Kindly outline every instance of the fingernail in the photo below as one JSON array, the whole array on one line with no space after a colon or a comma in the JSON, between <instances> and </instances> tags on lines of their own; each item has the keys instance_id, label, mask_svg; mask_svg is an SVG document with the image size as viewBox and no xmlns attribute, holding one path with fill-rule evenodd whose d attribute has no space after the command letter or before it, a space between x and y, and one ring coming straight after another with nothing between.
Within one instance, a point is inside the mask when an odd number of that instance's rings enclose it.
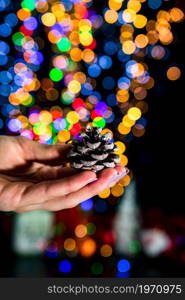
<instances>
[{"instance_id":1,"label":"fingernail","mask_svg":"<svg viewBox=\"0 0 185 300\"><path fill-rule=\"evenodd\" d=\"M120 174L119 175L120 179L121 178L125 176L129 173L129 169L127 168L125 168L123 172Z\"/></svg>"},{"instance_id":2,"label":"fingernail","mask_svg":"<svg viewBox=\"0 0 185 300\"><path fill-rule=\"evenodd\" d=\"M97 178L92 178L88 180L87 183L91 183L98 180Z\"/></svg>"},{"instance_id":3,"label":"fingernail","mask_svg":"<svg viewBox=\"0 0 185 300\"><path fill-rule=\"evenodd\" d=\"M129 171L126 167L123 172L119 174L115 175L111 178L109 182L112 183L113 181L117 181L121 179L122 177L126 176L129 172Z\"/></svg>"}]
</instances>

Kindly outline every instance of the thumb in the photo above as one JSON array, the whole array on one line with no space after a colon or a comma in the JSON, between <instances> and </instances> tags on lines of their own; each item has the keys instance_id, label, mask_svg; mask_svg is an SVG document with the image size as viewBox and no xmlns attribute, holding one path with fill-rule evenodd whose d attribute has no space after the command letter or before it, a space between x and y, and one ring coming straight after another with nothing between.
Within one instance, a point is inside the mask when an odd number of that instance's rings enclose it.
<instances>
[{"instance_id":1,"label":"thumb","mask_svg":"<svg viewBox=\"0 0 185 300\"><path fill-rule=\"evenodd\" d=\"M41 144L37 142L26 139L27 138L20 137L20 140L24 155L24 159L28 161L33 161L45 164L54 165L59 165L63 163L68 161L67 156L67 155L71 148L71 144L63 145L53 145Z\"/></svg>"}]
</instances>

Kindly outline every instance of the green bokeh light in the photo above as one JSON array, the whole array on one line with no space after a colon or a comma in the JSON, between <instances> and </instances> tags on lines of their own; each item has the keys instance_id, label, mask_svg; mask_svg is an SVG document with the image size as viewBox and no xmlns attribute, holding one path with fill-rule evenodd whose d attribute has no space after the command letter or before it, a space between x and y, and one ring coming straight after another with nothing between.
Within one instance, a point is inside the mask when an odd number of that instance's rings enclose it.
<instances>
[{"instance_id":1,"label":"green bokeh light","mask_svg":"<svg viewBox=\"0 0 185 300\"><path fill-rule=\"evenodd\" d=\"M23 2L22 0L21 6L22 8L26 8L31 11L35 9L35 5L36 1L34 0L24 0Z\"/></svg>"},{"instance_id":2,"label":"green bokeh light","mask_svg":"<svg viewBox=\"0 0 185 300\"><path fill-rule=\"evenodd\" d=\"M46 130L46 125L42 123L38 123L33 125L33 129L34 133L38 135L42 135L45 134Z\"/></svg>"},{"instance_id":3,"label":"green bokeh light","mask_svg":"<svg viewBox=\"0 0 185 300\"><path fill-rule=\"evenodd\" d=\"M34 105L35 103L35 99L31 94L30 97L26 100L28 101L25 101L21 104L27 107L30 107Z\"/></svg>"},{"instance_id":4,"label":"green bokeh light","mask_svg":"<svg viewBox=\"0 0 185 300\"><path fill-rule=\"evenodd\" d=\"M95 263L91 266L91 270L92 274L97 275L101 274L103 271L103 267L101 263L97 262Z\"/></svg>"},{"instance_id":5,"label":"green bokeh light","mask_svg":"<svg viewBox=\"0 0 185 300\"><path fill-rule=\"evenodd\" d=\"M23 41L25 38L24 34L20 33L22 32L18 32L14 34L13 33L12 39L13 43L18 46L21 46L23 43Z\"/></svg>"},{"instance_id":6,"label":"green bokeh light","mask_svg":"<svg viewBox=\"0 0 185 300\"><path fill-rule=\"evenodd\" d=\"M96 127L104 128L106 124L105 120L103 118L99 117L98 117L94 119L93 122L93 126Z\"/></svg>"},{"instance_id":7,"label":"green bokeh light","mask_svg":"<svg viewBox=\"0 0 185 300\"><path fill-rule=\"evenodd\" d=\"M89 235L93 235L96 231L96 226L92 223L88 223L87 226L87 234Z\"/></svg>"},{"instance_id":8,"label":"green bokeh light","mask_svg":"<svg viewBox=\"0 0 185 300\"><path fill-rule=\"evenodd\" d=\"M58 68L54 68L50 71L49 75L51 80L55 81L56 82L60 81L63 77L64 76L63 72L59 69Z\"/></svg>"},{"instance_id":9,"label":"green bokeh light","mask_svg":"<svg viewBox=\"0 0 185 300\"><path fill-rule=\"evenodd\" d=\"M58 42L57 41L57 46L60 51L65 52L69 51L71 48L71 43L68 38L64 37Z\"/></svg>"},{"instance_id":10,"label":"green bokeh light","mask_svg":"<svg viewBox=\"0 0 185 300\"><path fill-rule=\"evenodd\" d=\"M71 125L69 121L65 118L64 119L66 122L66 127L63 129L68 130L69 130Z\"/></svg>"},{"instance_id":11,"label":"green bokeh light","mask_svg":"<svg viewBox=\"0 0 185 300\"><path fill-rule=\"evenodd\" d=\"M57 223L54 229L55 233L57 236L61 236L61 234L63 234L66 229L66 225L63 223L59 223L58 225Z\"/></svg>"},{"instance_id":12,"label":"green bokeh light","mask_svg":"<svg viewBox=\"0 0 185 300\"><path fill-rule=\"evenodd\" d=\"M68 61L68 71L71 72L75 70L77 66L77 63L72 60L69 58Z\"/></svg>"},{"instance_id":13,"label":"green bokeh light","mask_svg":"<svg viewBox=\"0 0 185 300\"><path fill-rule=\"evenodd\" d=\"M61 98L61 102L67 105L71 104L73 101L75 97L76 96L71 93L67 91L65 92L63 92Z\"/></svg>"},{"instance_id":14,"label":"green bokeh light","mask_svg":"<svg viewBox=\"0 0 185 300\"><path fill-rule=\"evenodd\" d=\"M130 242L129 245L129 249L131 253L136 254L141 251L141 246L139 241L135 240L134 240Z\"/></svg>"}]
</instances>

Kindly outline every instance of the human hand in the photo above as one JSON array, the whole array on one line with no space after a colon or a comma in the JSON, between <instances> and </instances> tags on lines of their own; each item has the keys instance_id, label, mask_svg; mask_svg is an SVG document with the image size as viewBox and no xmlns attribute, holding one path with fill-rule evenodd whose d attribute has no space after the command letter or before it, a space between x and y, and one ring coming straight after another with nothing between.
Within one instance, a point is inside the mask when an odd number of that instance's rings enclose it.
<instances>
[{"instance_id":1,"label":"human hand","mask_svg":"<svg viewBox=\"0 0 185 300\"><path fill-rule=\"evenodd\" d=\"M127 174L127 169L119 165L115 168L106 169L99 173L98 178L96 173L90 171L78 172L74 169L60 166L67 161L66 156L70 149L71 145L48 145L42 144L20 137L16 137L0 136L0 211L8 211L23 212L35 210L41 210L56 211L74 207L80 203L96 195L105 189L112 186L124 176Z\"/></svg>"}]
</instances>

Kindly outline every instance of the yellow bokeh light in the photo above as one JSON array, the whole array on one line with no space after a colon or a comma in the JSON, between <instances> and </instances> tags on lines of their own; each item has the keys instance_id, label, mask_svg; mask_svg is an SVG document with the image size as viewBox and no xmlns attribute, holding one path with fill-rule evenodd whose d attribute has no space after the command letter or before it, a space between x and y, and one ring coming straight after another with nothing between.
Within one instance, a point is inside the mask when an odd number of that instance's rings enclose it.
<instances>
[{"instance_id":1,"label":"yellow bokeh light","mask_svg":"<svg viewBox=\"0 0 185 300\"><path fill-rule=\"evenodd\" d=\"M75 235L79 238L84 238L87 234L87 227L85 225L81 224L80 224L76 226L75 231Z\"/></svg>"},{"instance_id":2,"label":"yellow bokeh light","mask_svg":"<svg viewBox=\"0 0 185 300\"><path fill-rule=\"evenodd\" d=\"M170 67L167 71L167 78L172 81L178 80L180 78L181 74L181 72L179 68L177 67Z\"/></svg>"},{"instance_id":3,"label":"yellow bokeh light","mask_svg":"<svg viewBox=\"0 0 185 300\"><path fill-rule=\"evenodd\" d=\"M92 44L93 40L93 38L91 34L92 33L86 32L82 32L84 33L80 34L80 43L84 46L90 46L88 45Z\"/></svg>"},{"instance_id":4,"label":"yellow bokeh light","mask_svg":"<svg viewBox=\"0 0 185 300\"><path fill-rule=\"evenodd\" d=\"M118 90L117 95L116 93L116 97L117 101L123 103L128 101L129 99L129 95L128 90Z\"/></svg>"},{"instance_id":5,"label":"yellow bokeh light","mask_svg":"<svg viewBox=\"0 0 185 300\"><path fill-rule=\"evenodd\" d=\"M123 43L122 49L124 53L130 55L128 54L133 54L135 52L136 48L136 46L134 42L130 40L126 41Z\"/></svg>"},{"instance_id":6,"label":"yellow bokeh light","mask_svg":"<svg viewBox=\"0 0 185 300\"><path fill-rule=\"evenodd\" d=\"M120 154L121 154L125 152L126 148L125 144L119 141L115 142L116 147L117 145L118 151L117 151L113 153Z\"/></svg>"},{"instance_id":7,"label":"yellow bokeh light","mask_svg":"<svg viewBox=\"0 0 185 300\"><path fill-rule=\"evenodd\" d=\"M109 0L109 4L108 2L109 6L109 8L113 10L117 10L116 11L120 9L122 6L123 0Z\"/></svg>"},{"instance_id":8,"label":"yellow bokeh light","mask_svg":"<svg viewBox=\"0 0 185 300\"><path fill-rule=\"evenodd\" d=\"M58 140L61 142L68 142L66 141L70 140L70 132L67 130L63 130L59 132L58 135Z\"/></svg>"},{"instance_id":9,"label":"yellow bokeh light","mask_svg":"<svg viewBox=\"0 0 185 300\"><path fill-rule=\"evenodd\" d=\"M95 56L95 53L90 49L85 49L82 53L82 58L85 62L90 63L94 60Z\"/></svg>"},{"instance_id":10,"label":"yellow bokeh light","mask_svg":"<svg viewBox=\"0 0 185 300\"><path fill-rule=\"evenodd\" d=\"M76 94L80 92L81 88L81 86L80 82L77 81L77 80L74 80L70 81L68 85L68 89L71 93Z\"/></svg>"},{"instance_id":11,"label":"yellow bokeh light","mask_svg":"<svg viewBox=\"0 0 185 300\"><path fill-rule=\"evenodd\" d=\"M57 3L53 3L52 7L51 5L51 10L54 15L58 18L60 18L64 17L65 9L64 5L62 3L56 2Z\"/></svg>"},{"instance_id":12,"label":"yellow bokeh light","mask_svg":"<svg viewBox=\"0 0 185 300\"><path fill-rule=\"evenodd\" d=\"M70 52L70 56L73 61L77 62L81 61L82 56L82 52L81 49L77 48L73 48Z\"/></svg>"},{"instance_id":13,"label":"yellow bokeh light","mask_svg":"<svg viewBox=\"0 0 185 300\"><path fill-rule=\"evenodd\" d=\"M113 251L111 246L107 244L105 244L100 248L100 252L103 257L110 257L111 256Z\"/></svg>"},{"instance_id":14,"label":"yellow bokeh light","mask_svg":"<svg viewBox=\"0 0 185 300\"><path fill-rule=\"evenodd\" d=\"M106 189L98 194L99 197L105 199L103 198L108 198L110 195L110 189L108 189L110 188Z\"/></svg>"},{"instance_id":15,"label":"yellow bokeh light","mask_svg":"<svg viewBox=\"0 0 185 300\"><path fill-rule=\"evenodd\" d=\"M148 38L147 36L143 34L139 34L135 39L135 43L138 48L145 48L147 46L148 42Z\"/></svg>"},{"instance_id":16,"label":"yellow bokeh light","mask_svg":"<svg viewBox=\"0 0 185 300\"><path fill-rule=\"evenodd\" d=\"M128 115L125 115L122 120L122 122L124 126L129 128L133 126L135 124L135 120L130 119Z\"/></svg>"},{"instance_id":17,"label":"yellow bokeh light","mask_svg":"<svg viewBox=\"0 0 185 300\"><path fill-rule=\"evenodd\" d=\"M114 24L118 19L118 14L115 10L109 9L111 10L107 10L104 16L105 19L107 23L112 24Z\"/></svg>"},{"instance_id":18,"label":"yellow bokeh light","mask_svg":"<svg viewBox=\"0 0 185 300\"><path fill-rule=\"evenodd\" d=\"M124 166L126 166L128 163L128 158L124 155L120 154L119 157L120 155L120 163Z\"/></svg>"},{"instance_id":19,"label":"yellow bokeh light","mask_svg":"<svg viewBox=\"0 0 185 300\"><path fill-rule=\"evenodd\" d=\"M39 121L42 123L47 125L51 123L52 121L52 116L50 112L46 111L41 111L39 115Z\"/></svg>"},{"instance_id":20,"label":"yellow bokeh light","mask_svg":"<svg viewBox=\"0 0 185 300\"><path fill-rule=\"evenodd\" d=\"M123 185L124 187L129 185L131 180L130 176L128 175L124 176L119 182L119 184Z\"/></svg>"},{"instance_id":21,"label":"yellow bokeh light","mask_svg":"<svg viewBox=\"0 0 185 300\"><path fill-rule=\"evenodd\" d=\"M131 128L130 127L126 127L122 122L118 125L118 130L120 134L124 135L128 134L131 130Z\"/></svg>"},{"instance_id":22,"label":"yellow bokeh light","mask_svg":"<svg viewBox=\"0 0 185 300\"><path fill-rule=\"evenodd\" d=\"M141 4L139 0L132 0L128 1L127 7L130 9L134 10L136 13L140 11L141 7Z\"/></svg>"},{"instance_id":23,"label":"yellow bokeh light","mask_svg":"<svg viewBox=\"0 0 185 300\"><path fill-rule=\"evenodd\" d=\"M137 13L136 18L134 22L134 26L139 29L140 29L146 26L147 23L147 19L144 15L138 14Z\"/></svg>"},{"instance_id":24,"label":"yellow bokeh light","mask_svg":"<svg viewBox=\"0 0 185 300\"><path fill-rule=\"evenodd\" d=\"M82 84L86 82L86 75L82 72L78 72L74 74L74 80L76 80Z\"/></svg>"},{"instance_id":25,"label":"yellow bokeh light","mask_svg":"<svg viewBox=\"0 0 185 300\"><path fill-rule=\"evenodd\" d=\"M67 251L74 251L76 247L76 243L74 239L70 238L69 238L65 240L64 243L64 249Z\"/></svg>"},{"instance_id":26,"label":"yellow bokeh light","mask_svg":"<svg viewBox=\"0 0 185 300\"><path fill-rule=\"evenodd\" d=\"M122 17L125 22L130 23L134 22L136 19L136 12L134 10L130 9L127 9L123 11Z\"/></svg>"},{"instance_id":27,"label":"yellow bokeh light","mask_svg":"<svg viewBox=\"0 0 185 300\"><path fill-rule=\"evenodd\" d=\"M133 120L134 121L135 121L141 118L141 110L140 109L136 107L133 107L128 110L128 115L129 119Z\"/></svg>"},{"instance_id":28,"label":"yellow bokeh light","mask_svg":"<svg viewBox=\"0 0 185 300\"><path fill-rule=\"evenodd\" d=\"M111 188L111 194L116 197L121 197L119 196L123 195L124 191L124 189L122 185L118 184L115 185L115 186Z\"/></svg>"},{"instance_id":29,"label":"yellow bokeh light","mask_svg":"<svg viewBox=\"0 0 185 300\"><path fill-rule=\"evenodd\" d=\"M83 256L88 257L92 256L95 252L97 247L95 241L93 239L89 238L84 241L83 242L81 246L80 251L82 255Z\"/></svg>"},{"instance_id":30,"label":"yellow bokeh light","mask_svg":"<svg viewBox=\"0 0 185 300\"><path fill-rule=\"evenodd\" d=\"M74 111L70 111L67 115L66 119L68 119L66 120L70 122L68 123L74 124L78 123L78 122L80 118L79 119L79 114L78 113Z\"/></svg>"},{"instance_id":31,"label":"yellow bokeh light","mask_svg":"<svg viewBox=\"0 0 185 300\"><path fill-rule=\"evenodd\" d=\"M42 22L45 26L49 27L53 26L56 22L56 18L54 14L52 13L46 12L48 13L43 14L41 18Z\"/></svg>"},{"instance_id":32,"label":"yellow bokeh light","mask_svg":"<svg viewBox=\"0 0 185 300\"><path fill-rule=\"evenodd\" d=\"M170 12L170 17L173 22L179 22L183 20L184 18L184 14L182 10L178 8L175 7L171 9Z\"/></svg>"}]
</instances>

